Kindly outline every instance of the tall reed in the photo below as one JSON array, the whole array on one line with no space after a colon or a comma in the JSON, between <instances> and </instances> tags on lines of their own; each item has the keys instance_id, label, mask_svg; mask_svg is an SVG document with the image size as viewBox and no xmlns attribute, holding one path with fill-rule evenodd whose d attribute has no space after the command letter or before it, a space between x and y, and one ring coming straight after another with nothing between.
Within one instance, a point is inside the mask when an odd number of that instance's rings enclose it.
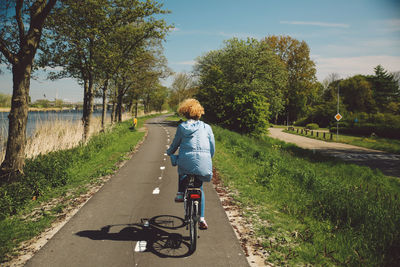
<instances>
[{"instance_id":1,"label":"tall reed","mask_svg":"<svg viewBox=\"0 0 400 267\"><path fill-rule=\"evenodd\" d=\"M49 152L73 148L77 146L82 142L83 130L83 126L81 121L63 120L59 118L50 118L49 120L41 121L37 121L37 125L34 134L27 139L25 154L27 158L33 158L41 154L45 154ZM5 129L0 129L0 163L4 160L5 155L7 130ZM89 138L94 135L102 131L101 122L101 117L93 117L92 119ZM123 121L130 119L132 116L128 113L124 113L122 117ZM110 121L108 119L105 129L112 127Z\"/></svg>"}]
</instances>

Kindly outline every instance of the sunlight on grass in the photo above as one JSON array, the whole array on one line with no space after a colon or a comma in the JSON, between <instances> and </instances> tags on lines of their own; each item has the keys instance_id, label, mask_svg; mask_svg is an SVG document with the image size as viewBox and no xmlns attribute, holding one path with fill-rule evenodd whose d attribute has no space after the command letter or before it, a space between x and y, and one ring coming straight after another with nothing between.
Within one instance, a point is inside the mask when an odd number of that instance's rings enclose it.
<instances>
[{"instance_id":1,"label":"sunlight on grass","mask_svg":"<svg viewBox=\"0 0 400 267\"><path fill-rule=\"evenodd\" d=\"M213 126L217 150L214 162L224 184L239 193L233 197L247 210L251 210L253 218L257 227L256 231L269 255L267 261L279 265L288 266L305 265L329 266L346 265L355 266L360 265L377 266L394 263L398 256L400 230L397 226L400 216L400 184L398 180L385 176L378 171L373 171L369 168L346 163L301 149L293 145L287 144L271 138L253 139Z\"/></svg>"}]
</instances>

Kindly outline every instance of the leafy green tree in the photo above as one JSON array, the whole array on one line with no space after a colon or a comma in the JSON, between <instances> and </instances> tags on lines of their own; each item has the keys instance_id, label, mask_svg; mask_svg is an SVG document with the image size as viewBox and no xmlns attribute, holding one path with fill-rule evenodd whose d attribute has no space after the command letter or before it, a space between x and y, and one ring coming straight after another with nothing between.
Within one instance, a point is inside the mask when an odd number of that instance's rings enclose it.
<instances>
[{"instance_id":1,"label":"leafy green tree","mask_svg":"<svg viewBox=\"0 0 400 267\"><path fill-rule=\"evenodd\" d=\"M35 56L42 37L42 29L47 18L56 3L56 0L41 0L31 1L17 0L13 1L7 0L1 1L0 10L0 63L5 63L12 69L13 81L13 91L11 109L9 116L9 131L5 158L0 167L0 183L9 181L15 179L18 175L23 173L23 168L25 161L26 128L28 112L29 95L31 74Z\"/></svg>"},{"instance_id":2,"label":"leafy green tree","mask_svg":"<svg viewBox=\"0 0 400 267\"><path fill-rule=\"evenodd\" d=\"M387 108L390 102L400 102L400 97L399 84L394 75L389 73L379 64L375 69L375 75L369 77L372 84L373 96L380 111L384 112L389 110Z\"/></svg>"},{"instance_id":3,"label":"leafy green tree","mask_svg":"<svg viewBox=\"0 0 400 267\"><path fill-rule=\"evenodd\" d=\"M39 99L35 101L34 106L40 108L46 108L50 107L51 104L49 100L45 99Z\"/></svg>"},{"instance_id":4,"label":"leafy green tree","mask_svg":"<svg viewBox=\"0 0 400 267\"><path fill-rule=\"evenodd\" d=\"M124 102L130 107L135 106L135 116L137 116L137 108L140 101L143 103L145 112L149 112L151 106L152 98L154 95L152 91L157 89L159 85L159 79L169 75L170 71L166 65L166 60L161 52L161 48L156 46L157 47L152 47L142 48L141 52L130 62L131 64L129 68L125 68L125 72L120 72L116 77L114 82L117 86L117 119L120 120L120 110Z\"/></svg>"},{"instance_id":5,"label":"leafy green tree","mask_svg":"<svg viewBox=\"0 0 400 267\"><path fill-rule=\"evenodd\" d=\"M315 63L310 58L310 50L306 42L302 41L301 42L289 36L276 36L272 35L265 38L262 42L266 43L279 57L285 64L288 74L288 86L284 89L285 107L285 113L283 117L284 119L288 118L291 122L302 116L306 115L308 108L313 104L314 96L319 93L314 91L319 89L319 87L316 83L316 72Z\"/></svg>"},{"instance_id":6,"label":"leafy green tree","mask_svg":"<svg viewBox=\"0 0 400 267\"><path fill-rule=\"evenodd\" d=\"M205 111L205 118L210 121L224 126L239 132L249 134L258 134L264 132L268 126L268 121L271 115L278 114L283 108L283 96L282 91L286 84L287 78L287 73L283 64L275 54L270 50L266 44L250 38L246 41L234 38L225 42L225 47L220 50L210 52L198 59L196 67L196 73L199 78L199 88L196 96L200 102L204 105Z\"/></svg>"},{"instance_id":7,"label":"leafy green tree","mask_svg":"<svg viewBox=\"0 0 400 267\"><path fill-rule=\"evenodd\" d=\"M163 110L167 101L168 93L168 88L159 84L160 83L155 83L152 89L148 91L149 95L148 100L146 103L148 107L148 110L154 110L160 112Z\"/></svg>"},{"instance_id":8,"label":"leafy green tree","mask_svg":"<svg viewBox=\"0 0 400 267\"><path fill-rule=\"evenodd\" d=\"M167 13L160 4L152 0L143 1L135 0L100 0L84 1L64 0L61 6L57 8L48 25L50 35L54 41L47 44L47 50L42 56L42 60L46 65L50 62L52 67L63 67L62 71L52 76L53 78L70 77L75 78L83 84L84 90L83 112L84 136L85 141L88 137L93 107L93 102L96 83L106 93L109 80L120 72L126 72L131 65L131 61L138 56L138 51L147 44L149 39L163 39L168 28L164 20L155 18L155 16ZM104 85L100 86L100 80L104 81ZM116 96L119 101L120 96Z\"/></svg>"},{"instance_id":9,"label":"leafy green tree","mask_svg":"<svg viewBox=\"0 0 400 267\"><path fill-rule=\"evenodd\" d=\"M375 107L376 103L373 97L372 85L367 79L367 78L361 75L356 75L340 82L339 86L340 90L340 95L342 95L343 103L347 106L347 110L351 112L359 112L376 113Z\"/></svg>"}]
</instances>

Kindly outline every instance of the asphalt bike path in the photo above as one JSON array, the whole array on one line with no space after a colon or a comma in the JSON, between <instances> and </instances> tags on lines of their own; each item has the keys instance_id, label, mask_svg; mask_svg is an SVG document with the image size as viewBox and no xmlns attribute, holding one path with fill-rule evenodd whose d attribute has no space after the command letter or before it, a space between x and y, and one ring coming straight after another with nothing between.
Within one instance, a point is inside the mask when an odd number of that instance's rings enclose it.
<instances>
[{"instance_id":1,"label":"asphalt bike path","mask_svg":"<svg viewBox=\"0 0 400 267\"><path fill-rule=\"evenodd\" d=\"M189 254L188 232L183 224L183 215L184 211L182 203L174 203L174 198L177 191L177 168L171 166L170 159L165 153L175 134L176 126L164 120L165 116L152 119L147 122L148 134L144 142L130 160L120 169L116 175L99 190L57 234L31 259L27 262L26 266L54 267L61 266L195 266L249 266L249 265L219 200L218 196L210 183L204 183L206 202L205 216L209 226L208 230L200 231L196 250L193 254Z\"/></svg>"},{"instance_id":2,"label":"asphalt bike path","mask_svg":"<svg viewBox=\"0 0 400 267\"><path fill-rule=\"evenodd\" d=\"M400 178L400 155L356 146L347 144L332 142L328 142L283 132L283 128L269 128L269 134L271 137L279 139L288 143L293 143L302 148L308 149L320 152L324 154L338 158L351 163L367 166L374 169L376 168L382 171L386 175L392 176Z\"/></svg>"}]
</instances>

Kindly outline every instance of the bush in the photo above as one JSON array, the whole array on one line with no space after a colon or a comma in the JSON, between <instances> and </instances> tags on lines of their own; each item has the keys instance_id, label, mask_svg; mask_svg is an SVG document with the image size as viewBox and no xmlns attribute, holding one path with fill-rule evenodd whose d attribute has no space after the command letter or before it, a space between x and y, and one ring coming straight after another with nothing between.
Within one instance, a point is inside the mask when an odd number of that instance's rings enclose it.
<instances>
[{"instance_id":1,"label":"bush","mask_svg":"<svg viewBox=\"0 0 400 267\"><path fill-rule=\"evenodd\" d=\"M295 127L296 126L304 126L308 124L309 122L310 124L310 120L307 116L306 118L303 118L299 119L293 123Z\"/></svg>"},{"instance_id":2,"label":"bush","mask_svg":"<svg viewBox=\"0 0 400 267\"><path fill-rule=\"evenodd\" d=\"M39 197L52 189L66 185L69 178L69 176L66 170L72 161L70 154L67 152L56 151L45 155L40 155L34 159L28 159L24 168L25 175L19 178L19 181L3 185L0 188L0 220L5 218L7 216L15 214L27 202L34 197Z\"/></svg>"},{"instance_id":3,"label":"bush","mask_svg":"<svg viewBox=\"0 0 400 267\"><path fill-rule=\"evenodd\" d=\"M319 129L319 125L315 123L310 123L306 125L306 129L313 130L315 130Z\"/></svg>"}]
</instances>

